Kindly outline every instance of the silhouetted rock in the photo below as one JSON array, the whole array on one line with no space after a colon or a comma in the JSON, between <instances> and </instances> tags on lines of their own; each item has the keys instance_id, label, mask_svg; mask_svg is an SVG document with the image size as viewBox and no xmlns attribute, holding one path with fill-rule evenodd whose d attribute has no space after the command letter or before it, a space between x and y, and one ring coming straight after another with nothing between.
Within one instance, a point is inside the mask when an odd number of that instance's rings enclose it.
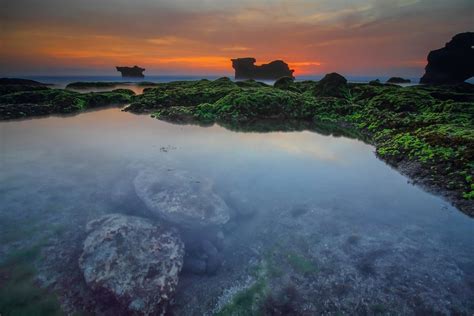
<instances>
[{"instance_id":1,"label":"silhouetted rock","mask_svg":"<svg viewBox=\"0 0 474 316\"><path fill-rule=\"evenodd\" d=\"M474 32L467 32L455 35L450 42L447 43L444 48L432 51L428 54L428 63L425 69L425 75L421 78L420 83L427 84L450 84L461 83L473 76L474 76Z\"/></svg>"},{"instance_id":2,"label":"silhouetted rock","mask_svg":"<svg viewBox=\"0 0 474 316\"><path fill-rule=\"evenodd\" d=\"M315 96L332 97L343 97L343 91L347 84L347 80L341 75L337 73L331 73L324 76L318 83L315 88Z\"/></svg>"},{"instance_id":3,"label":"silhouetted rock","mask_svg":"<svg viewBox=\"0 0 474 316\"><path fill-rule=\"evenodd\" d=\"M376 86L381 86L382 84L379 79L377 79L369 81L369 85Z\"/></svg>"},{"instance_id":4,"label":"silhouetted rock","mask_svg":"<svg viewBox=\"0 0 474 316\"><path fill-rule=\"evenodd\" d=\"M282 77L289 77L293 78L293 74L294 70L289 69L288 64L280 60L273 61L268 64L263 64L259 66L255 66L256 58L238 58L236 59L232 59L232 65L235 70L235 79L260 79L275 80Z\"/></svg>"},{"instance_id":5,"label":"silhouetted rock","mask_svg":"<svg viewBox=\"0 0 474 316\"><path fill-rule=\"evenodd\" d=\"M121 72L123 78L124 77L137 77L141 78L145 77L143 73L145 70L146 69L137 66L131 67L120 67L118 66L116 67L117 71Z\"/></svg>"},{"instance_id":6,"label":"silhouetted rock","mask_svg":"<svg viewBox=\"0 0 474 316\"><path fill-rule=\"evenodd\" d=\"M48 85L34 80L23 79L15 78L0 78L0 85L18 85L37 86L45 86Z\"/></svg>"},{"instance_id":7,"label":"silhouetted rock","mask_svg":"<svg viewBox=\"0 0 474 316\"><path fill-rule=\"evenodd\" d=\"M84 279L89 287L96 292L98 297L106 299L114 298L126 310L126 314L141 315L161 315L165 313L168 302L172 298L178 283L178 277L183 265L184 251L184 245L176 231L161 225L156 224L146 219L118 214L110 214L88 223L87 228L88 235L84 243L83 252L79 260L79 266L84 275Z\"/></svg>"},{"instance_id":8,"label":"silhouetted rock","mask_svg":"<svg viewBox=\"0 0 474 316\"><path fill-rule=\"evenodd\" d=\"M117 86L117 85L124 84L124 82L72 82L66 86L66 89L74 89L79 90L95 88L113 88Z\"/></svg>"},{"instance_id":9,"label":"silhouetted rock","mask_svg":"<svg viewBox=\"0 0 474 316\"><path fill-rule=\"evenodd\" d=\"M406 79L399 77L391 77L391 78L387 80L387 84L388 83L398 84L411 83L411 81L410 79Z\"/></svg>"}]
</instances>

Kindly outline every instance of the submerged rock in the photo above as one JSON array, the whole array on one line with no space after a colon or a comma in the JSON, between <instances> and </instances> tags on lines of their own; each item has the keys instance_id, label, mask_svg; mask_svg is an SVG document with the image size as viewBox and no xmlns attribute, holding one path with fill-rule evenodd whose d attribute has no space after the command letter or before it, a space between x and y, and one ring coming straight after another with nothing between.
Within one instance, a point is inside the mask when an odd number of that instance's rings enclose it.
<instances>
[{"instance_id":1,"label":"submerged rock","mask_svg":"<svg viewBox=\"0 0 474 316\"><path fill-rule=\"evenodd\" d=\"M420 83L425 84L450 84L461 83L473 76L474 76L474 32L459 33L451 39L444 47L430 52L428 56L428 63L426 67L424 76L421 78Z\"/></svg>"},{"instance_id":2,"label":"submerged rock","mask_svg":"<svg viewBox=\"0 0 474 316\"><path fill-rule=\"evenodd\" d=\"M112 298L119 302L128 312L147 315L152 314L163 314L169 301L173 295L178 282L178 275L183 267L184 246L179 236L175 231L153 223L145 219L117 214L110 214L102 217L89 223L86 229L89 234L83 245L83 252L79 260L79 265L84 275L84 279L90 288L105 298Z\"/></svg>"},{"instance_id":3,"label":"submerged rock","mask_svg":"<svg viewBox=\"0 0 474 316\"><path fill-rule=\"evenodd\" d=\"M259 66L255 65L256 59L254 58L238 58L236 59L232 59L232 66L235 70L235 79L260 79L275 80L282 77L289 77L293 78L293 74L294 70L289 69L288 64L281 60L277 60L273 61L268 64L263 64Z\"/></svg>"},{"instance_id":4,"label":"submerged rock","mask_svg":"<svg viewBox=\"0 0 474 316\"><path fill-rule=\"evenodd\" d=\"M207 267L206 260L189 256L185 257L183 269L183 272L193 274L202 275L206 274L206 269Z\"/></svg>"},{"instance_id":5,"label":"submerged rock","mask_svg":"<svg viewBox=\"0 0 474 316\"><path fill-rule=\"evenodd\" d=\"M325 97L343 97L343 91L345 87L346 89L347 84L347 80L341 75L337 73L331 73L325 75L318 83L315 88L315 95Z\"/></svg>"},{"instance_id":6,"label":"submerged rock","mask_svg":"<svg viewBox=\"0 0 474 316\"><path fill-rule=\"evenodd\" d=\"M159 170L143 171L139 173L134 182L136 193L152 213L164 219L177 224L189 227L200 227L204 226L225 224L230 219L230 211L228 205L212 190L213 182L206 178L198 178L183 170L171 170L161 169Z\"/></svg>"}]
</instances>

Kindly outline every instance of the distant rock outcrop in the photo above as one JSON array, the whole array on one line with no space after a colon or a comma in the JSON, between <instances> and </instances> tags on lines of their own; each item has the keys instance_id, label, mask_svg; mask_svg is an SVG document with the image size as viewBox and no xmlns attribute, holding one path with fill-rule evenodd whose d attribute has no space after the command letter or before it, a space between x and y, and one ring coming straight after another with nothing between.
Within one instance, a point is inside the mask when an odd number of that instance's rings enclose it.
<instances>
[{"instance_id":1,"label":"distant rock outcrop","mask_svg":"<svg viewBox=\"0 0 474 316\"><path fill-rule=\"evenodd\" d=\"M430 52L428 56L428 63L425 69L425 75L421 78L420 83L425 84L448 84L461 83L473 76L474 76L474 32L468 32L455 35L450 42L447 43L444 48L438 49Z\"/></svg>"},{"instance_id":2,"label":"distant rock outcrop","mask_svg":"<svg viewBox=\"0 0 474 316\"><path fill-rule=\"evenodd\" d=\"M141 78L145 77L143 73L145 70L146 69L137 66L131 67L120 67L118 66L116 67L117 71L121 72L123 78L124 77L137 77Z\"/></svg>"},{"instance_id":3,"label":"distant rock outcrop","mask_svg":"<svg viewBox=\"0 0 474 316\"><path fill-rule=\"evenodd\" d=\"M293 78L293 74L294 70L289 69L289 66L284 61L280 60L273 61L268 64L263 64L259 66L255 65L256 59L254 58L239 58L235 59L232 59L232 66L235 70L235 79L253 79L274 80L278 79L282 77L289 77Z\"/></svg>"},{"instance_id":4,"label":"distant rock outcrop","mask_svg":"<svg viewBox=\"0 0 474 316\"><path fill-rule=\"evenodd\" d=\"M399 77L392 77L386 81L388 82L386 83L398 84L411 83L411 81L410 79L406 79Z\"/></svg>"}]
</instances>

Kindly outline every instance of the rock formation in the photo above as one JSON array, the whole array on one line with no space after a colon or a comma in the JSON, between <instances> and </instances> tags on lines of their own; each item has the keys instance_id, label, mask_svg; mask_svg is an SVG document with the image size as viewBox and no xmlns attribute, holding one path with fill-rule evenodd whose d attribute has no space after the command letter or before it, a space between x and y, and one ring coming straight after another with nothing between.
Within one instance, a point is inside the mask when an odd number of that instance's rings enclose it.
<instances>
[{"instance_id":1,"label":"rock formation","mask_svg":"<svg viewBox=\"0 0 474 316\"><path fill-rule=\"evenodd\" d=\"M143 73L146 70L143 68L141 68L137 66L131 67L120 67L118 66L116 67L117 71L121 72L123 78L124 77L136 77L141 78L145 77Z\"/></svg>"},{"instance_id":2,"label":"rock formation","mask_svg":"<svg viewBox=\"0 0 474 316\"><path fill-rule=\"evenodd\" d=\"M289 90L289 89L294 82L294 78L292 77L281 77L275 82L273 86L276 88L284 90Z\"/></svg>"},{"instance_id":3,"label":"rock formation","mask_svg":"<svg viewBox=\"0 0 474 316\"><path fill-rule=\"evenodd\" d=\"M284 61L280 60L273 61L268 64L263 64L259 66L255 66L256 58L238 58L236 59L232 59L232 66L235 70L235 79L256 79L271 80L275 80L282 77L289 77L293 78L293 74L294 70L289 69L289 66Z\"/></svg>"},{"instance_id":4,"label":"rock formation","mask_svg":"<svg viewBox=\"0 0 474 316\"><path fill-rule=\"evenodd\" d=\"M48 85L34 80L25 79L15 78L0 78L0 86L7 85L18 85L37 86L46 86Z\"/></svg>"},{"instance_id":5,"label":"rock formation","mask_svg":"<svg viewBox=\"0 0 474 316\"><path fill-rule=\"evenodd\" d=\"M199 227L225 224L230 218L230 210L226 203L215 193L212 187L213 183L208 178L196 177L183 170L169 170L164 168L156 170L147 170L140 172L134 180L134 184L137 195L145 204L151 213L171 222L187 227Z\"/></svg>"},{"instance_id":6,"label":"rock formation","mask_svg":"<svg viewBox=\"0 0 474 316\"><path fill-rule=\"evenodd\" d=\"M410 79L406 79L399 77L392 77L386 81L388 82L386 83L398 84L411 83L411 81Z\"/></svg>"},{"instance_id":7,"label":"rock formation","mask_svg":"<svg viewBox=\"0 0 474 316\"><path fill-rule=\"evenodd\" d=\"M425 69L425 75L421 78L420 83L425 84L450 84L461 83L468 79L474 75L474 32L468 32L455 35L450 42L447 43L444 48L438 49L430 52L428 56L428 63Z\"/></svg>"},{"instance_id":8,"label":"rock formation","mask_svg":"<svg viewBox=\"0 0 474 316\"><path fill-rule=\"evenodd\" d=\"M111 214L90 222L87 226L88 235L83 246L83 252L79 260L79 265L84 275L84 279L89 287L105 299L114 299L126 310L126 314L155 315L160 315L164 314L168 302L172 297L178 282L178 275L183 267L184 246L177 233L173 230L154 224L150 221L145 219L117 214Z\"/></svg>"},{"instance_id":9,"label":"rock formation","mask_svg":"<svg viewBox=\"0 0 474 316\"><path fill-rule=\"evenodd\" d=\"M347 80L341 75L337 73L331 73L325 75L317 84L315 88L315 95L323 97L342 97L344 92L343 90L347 87Z\"/></svg>"}]
</instances>

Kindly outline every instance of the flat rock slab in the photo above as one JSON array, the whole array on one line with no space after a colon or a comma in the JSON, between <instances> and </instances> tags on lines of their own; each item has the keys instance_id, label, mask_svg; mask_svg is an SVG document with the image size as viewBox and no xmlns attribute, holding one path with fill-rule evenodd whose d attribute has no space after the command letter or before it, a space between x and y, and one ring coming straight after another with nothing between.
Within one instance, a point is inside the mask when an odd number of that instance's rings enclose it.
<instances>
[{"instance_id":1,"label":"flat rock slab","mask_svg":"<svg viewBox=\"0 0 474 316\"><path fill-rule=\"evenodd\" d=\"M128 313L142 315L157 315L164 313L168 302L172 297L178 283L178 275L183 267L184 246L176 230L165 228L146 219L118 214L110 214L88 223L86 230L88 234L83 246L83 252L79 260L79 265L83 273L87 285L98 294L108 298L112 297L121 304Z\"/></svg>"},{"instance_id":2,"label":"flat rock slab","mask_svg":"<svg viewBox=\"0 0 474 316\"><path fill-rule=\"evenodd\" d=\"M213 189L213 182L207 178L197 177L183 170L159 169L157 170L149 170L140 172L134 181L135 190L138 196L145 204L150 212L168 221L187 227L199 227L225 224L230 218L230 209L221 197L216 194Z\"/></svg>"}]
</instances>

